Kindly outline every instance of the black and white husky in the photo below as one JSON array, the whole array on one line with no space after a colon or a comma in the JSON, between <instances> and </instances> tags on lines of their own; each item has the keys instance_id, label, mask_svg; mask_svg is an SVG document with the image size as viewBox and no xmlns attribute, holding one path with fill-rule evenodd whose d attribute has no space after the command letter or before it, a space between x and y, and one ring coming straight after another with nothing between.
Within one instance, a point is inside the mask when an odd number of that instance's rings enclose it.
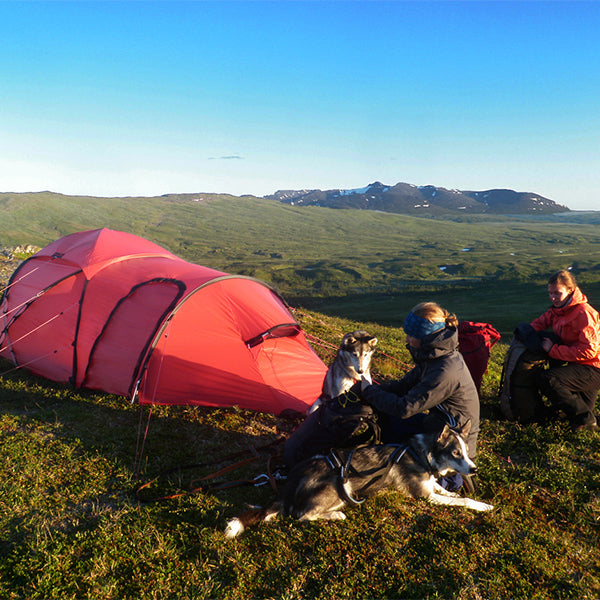
<instances>
[{"instance_id":1,"label":"black and white husky","mask_svg":"<svg viewBox=\"0 0 600 600\"><path fill-rule=\"evenodd\" d=\"M356 383L364 378L371 383L370 369L372 356L378 340L367 332L363 330L358 330L344 335L340 346L335 357L328 370L324 379L321 397L309 409L309 414L318 408L325 400L337 397L346 392Z\"/></svg>"},{"instance_id":2,"label":"black and white husky","mask_svg":"<svg viewBox=\"0 0 600 600\"><path fill-rule=\"evenodd\" d=\"M279 498L266 508L254 508L229 521L225 533L230 539L243 532L248 526L264 521L268 521L281 514L291 516L302 521L345 519L344 506L357 505L385 488L392 487L414 498L422 498L436 504L465 507L477 511L488 511L494 509L491 505L447 491L436 482L438 478L453 472L468 476L476 474L476 466L468 456L468 449L465 440L470 428L470 421L461 429L454 429L446 425L441 433L423 433L412 436L405 445L393 444L365 446L350 450L334 450L328 455L318 455L301 462L292 469L288 476L283 492Z\"/></svg>"}]
</instances>

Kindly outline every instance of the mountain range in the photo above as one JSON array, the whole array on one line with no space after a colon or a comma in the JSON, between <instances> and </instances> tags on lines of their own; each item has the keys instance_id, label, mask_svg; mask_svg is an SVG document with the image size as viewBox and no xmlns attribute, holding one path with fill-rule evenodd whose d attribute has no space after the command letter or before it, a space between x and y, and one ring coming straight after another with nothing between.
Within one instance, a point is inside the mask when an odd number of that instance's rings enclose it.
<instances>
[{"instance_id":1,"label":"mountain range","mask_svg":"<svg viewBox=\"0 0 600 600\"><path fill-rule=\"evenodd\" d=\"M392 187L378 182L374 182L364 188L344 190L340 189L324 190L280 190L264 198L292 205L371 210L419 216L438 216L458 214L550 214L570 211L570 209L536 193L520 192L508 189L494 189L483 191L467 191L430 186L418 186L406 183L398 183Z\"/></svg>"}]
</instances>

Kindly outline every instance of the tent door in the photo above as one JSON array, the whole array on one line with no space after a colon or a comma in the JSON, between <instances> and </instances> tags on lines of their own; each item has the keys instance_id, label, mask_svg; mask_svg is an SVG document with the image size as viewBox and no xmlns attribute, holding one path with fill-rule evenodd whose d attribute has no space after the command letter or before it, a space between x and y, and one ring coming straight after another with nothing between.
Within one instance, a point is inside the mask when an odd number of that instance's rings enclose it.
<instances>
[{"instance_id":1,"label":"tent door","mask_svg":"<svg viewBox=\"0 0 600 600\"><path fill-rule=\"evenodd\" d=\"M112 393L127 395L140 368L140 364L147 351L148 347L165 318L169 315L185 291L185 284L178 280L159 278L134 286L130 292L117 303L93 346L81 386L96 389L103 389Z\"/></svg>"}]
</instances>

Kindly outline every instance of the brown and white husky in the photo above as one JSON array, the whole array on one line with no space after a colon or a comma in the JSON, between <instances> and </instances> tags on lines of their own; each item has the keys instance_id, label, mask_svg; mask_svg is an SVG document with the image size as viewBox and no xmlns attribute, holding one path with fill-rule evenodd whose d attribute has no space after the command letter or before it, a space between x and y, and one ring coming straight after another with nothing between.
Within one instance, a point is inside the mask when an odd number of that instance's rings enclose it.
<instances>
[{"instance_id":1,"label":"brown and white husky","mask_svg":"<svg viewBox=\"0 0 600 600\"><path fill-rule=\"evenodd\" d=\"M229 521L226 531L227 537L236 537L251 525L272 519L279 515L287 515L303 521L346 519L343 508L348 505L359 504L385 488L392 487L413 498L423 498L434 504L465 507L477 511L489 511L493 509L492 505L447 491L436 482L438 478L453 472L468 476L476 474L476 466L468 456L466 440L470 426L468 421L461 429L451 428L446 424L441 432L420 433L413 436L404 444L390 444L359 447L351 450L334 450L327 455L318 455L298 463L289 473L281 496L266 508L254 508Z\"/></svg>"}]
</instances>

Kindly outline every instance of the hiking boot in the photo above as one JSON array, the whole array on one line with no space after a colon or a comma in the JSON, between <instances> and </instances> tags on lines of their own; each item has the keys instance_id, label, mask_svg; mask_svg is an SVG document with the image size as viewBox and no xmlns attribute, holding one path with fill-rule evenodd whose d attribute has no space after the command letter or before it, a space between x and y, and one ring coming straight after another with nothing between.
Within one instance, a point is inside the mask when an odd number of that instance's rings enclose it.
<instances>
[{"instance_id":1,"label":"hiking boot","mask_svg":"<svg viewBox=\"0 0 600 600\"><path fill-rule=\"evenodd\" d=\"M462 488L464 481L464 476L462 476L458 473L453 473L453 474L442 477L437 480L438 484L449 492L457 492Z\"/></svg>"}]
</instances>

